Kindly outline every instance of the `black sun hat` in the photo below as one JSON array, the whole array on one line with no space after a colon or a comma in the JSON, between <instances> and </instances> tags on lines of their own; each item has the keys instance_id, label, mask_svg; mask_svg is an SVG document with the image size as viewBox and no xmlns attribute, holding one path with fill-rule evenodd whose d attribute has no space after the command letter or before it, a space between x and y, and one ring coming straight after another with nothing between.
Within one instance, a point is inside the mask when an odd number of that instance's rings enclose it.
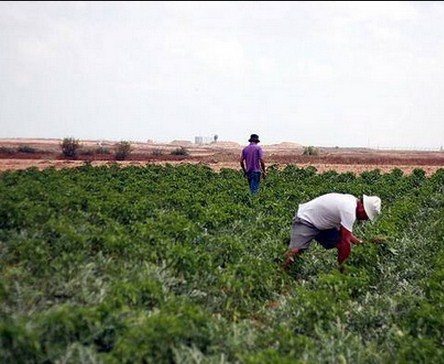
<instances>
[{"instance_id":1,"label":"black sun hat","mask_svg":"<svg viewBox=\"0 0 444 364\"><path fill-rule=\"evenodd\" d=\"M247 141L252 142L258 143L260 142L259 137L257 134L251 134L250 137L251 138Z\"/></svg>"}]
</instances>

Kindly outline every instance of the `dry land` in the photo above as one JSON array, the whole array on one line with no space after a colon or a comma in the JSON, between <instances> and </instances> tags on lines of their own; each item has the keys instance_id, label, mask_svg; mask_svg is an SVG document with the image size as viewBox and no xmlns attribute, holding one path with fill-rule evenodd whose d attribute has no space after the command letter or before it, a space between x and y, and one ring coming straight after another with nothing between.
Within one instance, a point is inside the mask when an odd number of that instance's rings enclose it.
<instances>
[{"instance_id":1,"label":"dry land","mask_svg":"<svg viewBox=\"0 0 444 364\"><path fill-rule=\"evenodd\" d=\"M59 169L78 166L88 163L94 165L110 165L116 163L124 165L168 164L184 164L189 163L206 165L215 170L219 170L223 168L232 168L239 169L239 156L243 145L232 142L223 141L206 145L197 145L188 141L174 141L170 143L158 143L154 142L138 143L131 143L131 152L125 161L116 161L114 150L116 142L110 141L80 141L81 145L78 155L75 159L68 159L63 156L60 145L62 140L54 139L0 139L0 171L23 169L34 167L41 169L52 167ZM438 169L444 167L444 151L392 151L361 148L316 148L318 155L304 155L304 147L296 143L284 142L276 145L262 145L265 152L267 166L273 165L280 168L290 165L301 167L313 166L321 173L332 169L340 173L345 172L361 173L369 170L380 169L384 174L398 167L408 174L417 168L423 169L429 176ZM187 155L177 155L178 149L185 151Z\"/></svg>"}]
</instances>

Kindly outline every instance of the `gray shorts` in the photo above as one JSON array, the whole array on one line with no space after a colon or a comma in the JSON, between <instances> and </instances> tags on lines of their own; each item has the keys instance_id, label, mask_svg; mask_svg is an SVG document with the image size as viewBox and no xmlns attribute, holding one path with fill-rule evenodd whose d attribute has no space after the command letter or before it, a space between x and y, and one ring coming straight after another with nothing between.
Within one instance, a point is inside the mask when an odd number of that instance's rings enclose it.
<instances>
[{"instance_id":1,"label":"gray shorts","mask_svg":"<svg viewBox=\"0 0 444 364\"><path fill-rule=\"evenodd\" d=\"M326 230L320 230L310 223L295 216L293 220L291 236L291 240L288 248L297 248L301 250L307 250L313 239L321 244L325 249L330 249L336 247L340 240L340 236L339 229L334 228Z\"/></svg>"}]
</instances>

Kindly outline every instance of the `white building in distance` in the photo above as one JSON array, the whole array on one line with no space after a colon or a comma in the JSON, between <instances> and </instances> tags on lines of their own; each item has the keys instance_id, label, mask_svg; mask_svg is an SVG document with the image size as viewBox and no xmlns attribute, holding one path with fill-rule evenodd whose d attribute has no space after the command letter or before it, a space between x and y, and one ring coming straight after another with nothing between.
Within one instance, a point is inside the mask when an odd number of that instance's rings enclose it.
<instances>
[{"instance_id":1,"label":"white building in distance","mask_svg":"<svg viewBox=\"0 0 444 364\"><path fill-rule=\"evenodd\" d=\"M201 145L206 144L211 144L214 140L214 138L213 137L201 136L195 136L195 144Z\"/></svg>"}]
</instances>

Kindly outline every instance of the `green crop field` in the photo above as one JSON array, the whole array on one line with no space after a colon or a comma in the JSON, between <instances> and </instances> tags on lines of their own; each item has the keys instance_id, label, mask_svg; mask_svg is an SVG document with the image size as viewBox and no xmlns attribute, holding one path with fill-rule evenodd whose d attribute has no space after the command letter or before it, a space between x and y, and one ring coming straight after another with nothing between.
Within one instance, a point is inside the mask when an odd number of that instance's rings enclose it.
<instances>
[{"instance_id":1,"label":"green crop field","mask_svg":"<svg viewBox=\"0 0 444 364\"><path fill-rule=\"evenodd\" d=\"M281 169L271 167L258 195L251 197L246 181L239 171L228 169L216 172L204 166L93 167L87 164L73 169L31 169L0 173L0 363L391 363L444 363L444 169L428 177L419 168L407 176L399 168L384 174L377 170L360 174L319 173L313 168L302 169L292 166ZM382 235L388 237L385 244L365 244L354 246L344 275L337 271L335 249L326 251L316 243L298 259L290 272L282 271L281 266L291 231L291 221L299 204L326 192L377 195L382 199L382 213L377 222L355 225L355 234L367 238Z\"/></svg>"}]
</instances>

